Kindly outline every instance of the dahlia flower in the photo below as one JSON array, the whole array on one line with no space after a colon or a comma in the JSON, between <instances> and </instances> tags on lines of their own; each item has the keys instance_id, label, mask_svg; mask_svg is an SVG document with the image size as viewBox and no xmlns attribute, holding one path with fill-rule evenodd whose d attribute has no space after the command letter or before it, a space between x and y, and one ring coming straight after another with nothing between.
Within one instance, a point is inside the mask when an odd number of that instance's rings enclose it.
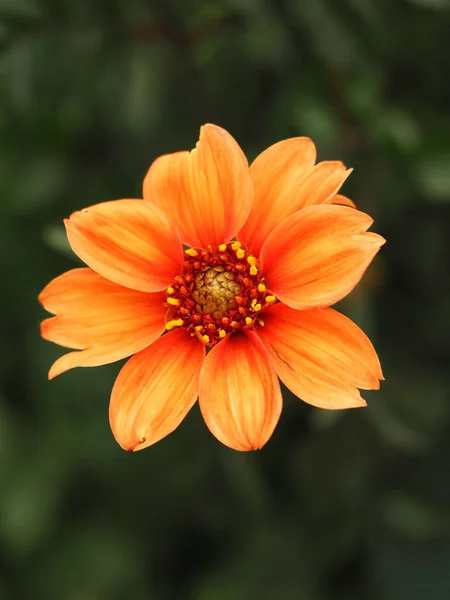
<instances>
[{"instance_id":1,"label":"dahlia flower","mask_svg":"<svg viewBox=\"0 0 450 600\"><path fill-rule=\"evenodd\" d=\"M338 192L351 171L338 161L316 162L314 142L303 137L284 140L268 148L249 165L237 142L222 128L210 124L203 126L195 149L162 156L154 161L143 181L143 199L125 199L100 203L75 213L65 222L69 243L86 267L73 269L52 280L39 295L40 303L54 316L43 321L41 329L44 339L74 350L60 357L50 369L49 379L73 367L101 365L131 356L115 380L110 403L110 424L116 440L125 450L140 450L160 440L176 429L197 400L207 426L218 440L236 450L260 449L271 437L283 407L279 379L299 398L314 406L326 409L344 409L366 405L358 389L377 389L382 375L379 361L369 338L349 318L329 307L353 290L385 239L367 231L373 220Z\"/></svg>"}]
</instances>

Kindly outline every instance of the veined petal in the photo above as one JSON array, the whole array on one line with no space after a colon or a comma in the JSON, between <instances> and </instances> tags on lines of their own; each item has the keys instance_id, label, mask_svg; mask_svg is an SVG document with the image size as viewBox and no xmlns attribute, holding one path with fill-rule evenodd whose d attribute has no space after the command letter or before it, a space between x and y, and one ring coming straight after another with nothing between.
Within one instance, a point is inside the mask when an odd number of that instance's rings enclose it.
<instances>
[{"instance_id":1,"label":"veined petal","mask_svg":"<svg viewBox=\"0 0 450 600\"><path fill-rule=\"evenodd\" d=\"M340 194L337 194L331 198L328 202L334 204L346 206L348 206L352 208L357 208L355 203L349 198Z\"/></svg>"},{"instance_id":2,"label":"veined petal","mask_svg":"<svg viewBox=\"0 0 450 600\"><path fill-rule=\"evenodd\" d=\"M144 292L160 291L168 286L178 272L183 260L182 248L169 223L158 207L138 200L116 200L95 205L73 214L65 223L69 242L74 252L89 266L104 277L120 285Z\"/></svg>"},{"instance_id":3,"label":"veined petal","mask_svg":"<svg viewBox=\"0 0 450 600\"><path fill-rule=\"evenodd\" d=\"M215 346L207 356L201 372L199 400L202 413L208 428L219 441L236 450L246 451L261 448L270 438L279 419L282 407L282 398L278 380L269 358L261 342L253 332L248 331L244 333L234 333Z\"/></svg>"},{"instance_id":4,"label":"veined petal","mask_svg":"<svg viewBox=\"0 0 450 600\"><path fill-rule=\"evenodd\" d=\"M231 135L218 126L207 124L200 129L200 138L195 149L163 156L155 160L144 179L143 196L145 200L151 200L168 214L182 242L193 247L207 248L209 244L213 246L227 242L234 237L247 219L253 199L253 188L248 168L248 163L240 147Z\"/></svg>"},{"instance_id":5,"label":"veined petal","mask_svg":"<svg viewBox=\"0 0 450 600\"><path fill-rule=\"evenodd\" d=\"M353 169L347 169L345 165L340 161L324 161L317 164L309 175L302 184L298 192L305 199L300 208L324 203L334 196L351 173Z\"/></svg>"},{"instance_id":6,"label":"veined petal","mask_svg":"<svg viewBox=\"0 0 450 600\"><path fill-rule=\"evenodd\" d=\"M296 137L279 142L271 146L259 155L250 166L250 172L254 187L254 201L248 219L237 237L246 245L253 254L258 255L265 238L282 220L303 206L308 199L299 193L302 183L313 169L316 157L316 149L311 139L304 137Z\"/></svg>"},{"instance_id":7,"label":"veined petal","mask_svg":"<svg viewBox=\"0 0 450 600\"><path fill-rule=\"evenodd\" d=\"M261 267L271 291L288 306L303 310L331 305L346 296L359 281L373 258L385 241L380 235L365 232L372 223L372 219L366 214L348 207L333 205L321 205L307 208L291 215L269 235L261 251Z\"/></svg>"},{"instance_id":8,"label":"veined petal","mask_svg":"<svg viewBox=\"0 0 450 600\"><path fill-rule=\"evenodd\" d=\"M323 308L305 311L296 311L280 303L264 311L264 327L258 328L258 334L270 355L281 380L292 392L306 402L315 406L328 409L338 409L362 406L366 404L356 388L369 389L379 389L379 379L383 379L379 361L371 342L358 326L346 317L330 308Z\"/></svg>"},{"instance_id":9,"label":"veined petal","mask_svg":"<svg viewBox=\"0 0 450 600\"><path fill-rule=\"evenodd\" d=\"M285 146L283 142L277 159L275 149L276 145L258 157L250 167L255 189L255 198L251 214L242 231L238 234L238 238L246 244L254 255L258 255L265 240L272 230L286 218L300 209L327 202L339 189L352 170L339 161L326 161L318 163L314 168L315 148L311 140L300 142L309 138L293 138L298 141L288 140Z\"/></svg>"},{"instance_id":10,"label":"veined petal","mask_svg":"<svg viewBox=\"0 0 450 600\"><path fill-rule=\"evenodd\" d=\"M67 272L51 281L40 294L39 299L45 309L57 315L41 322L41 334L44 339L82 352L75 352L64 355L54 363L49 374L50 379L71 368L78 366L95 366L116 361L141 350L154 342L163 332L165 328L164 318L167 309L163 305L166 295L161 292L150 294L129 289L118 285L102 277L89 268L79 268Z\"/></svg>"},{"instance_id":11,"label":"veined petal","mask_svg":"<svg viewBox=\"0 0 450 600\"><path fill-rule=\"evenodd\" d=\"M205 348L195 337L191 337L185 330L180 329L166 334L148 348L137 354L128 361L119 373L112 391L109 414L112 431L119 445L126 450L140 450L159 441L177 428L197 399L198 393L200 369L205 355Z\"/></svg>"}]
</instances>

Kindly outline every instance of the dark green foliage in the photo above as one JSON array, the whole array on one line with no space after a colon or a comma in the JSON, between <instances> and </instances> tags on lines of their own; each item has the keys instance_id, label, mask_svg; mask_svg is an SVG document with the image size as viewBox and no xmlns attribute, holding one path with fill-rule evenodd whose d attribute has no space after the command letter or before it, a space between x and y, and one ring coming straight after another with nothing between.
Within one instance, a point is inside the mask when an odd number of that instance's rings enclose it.
<instances>
[{"instance_id":1,"label":"dark green foliage","mask_svg":"<svg viewBox=\"0 0 450 600\"><path fill-rule=\"evenodd\" d=\"M0 0L0 270L1 276L0 369L0 600L173 600L413 600L450 598L450 396L450 81L449 0L216 0L192 2L169 0ZM194 146L200 124L209 121L222 125L234 135L251 158L273 142L298 134L314 137L321 159L341 159L356 169L343 190L376 219L374 229L389 239L360 286L340 307L371 335L380 354L387 380L380 393L367 393L368 409L330 413L311 408L286 393L285 409L273 439L260 453L240 454L224 448L208 433L196 407L175 434L140 454L123 453L111 436L107 416L109 393L119 365L72 371L49 383L45 375L61 349L40 340L38 292L51 278L77 264L66 243L61 220L75 210L103 200L140 196L142 177L156 155Z\"/></svg>"}]
</instances>

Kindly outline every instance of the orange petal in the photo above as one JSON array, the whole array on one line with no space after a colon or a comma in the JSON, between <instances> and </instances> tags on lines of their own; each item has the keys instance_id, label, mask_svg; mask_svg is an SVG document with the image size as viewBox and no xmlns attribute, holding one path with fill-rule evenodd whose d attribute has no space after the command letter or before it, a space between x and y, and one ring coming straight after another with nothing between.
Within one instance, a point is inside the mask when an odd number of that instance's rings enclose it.
<instances>
[{"instance_id":1,"label":"orange petal","mask_svg":"<svg viewBox=\"0 0 450 600\"><path fill-rule=\"evenodd\" d=\"M308 199L298 193L302 183L313 169L316 157L316 149L311 139L304 137L298 137L281 141L271 146L259 155L250 166L250 171L254 186L254 202L248 219L237 237L244 242L252 253L258 255L265 238L282 220L303 206Z\"/></svg>"},{"instance_id":2,"label":"orange petal","mask_svg":"<svg viewBox=\"0 0 450 600\"><path fill-rule=\"evenodd\" d=\"M222 443L236 450L246 451L261 448L270 438L279 419L282 407L282 398L278 380L265 349L256 335L252 331L241 334L235 333L221 341L207 356L201 372L199 401L202 414L209 429Z\"/></svg>"},{"instance_id":3,"label":"orange petal","mask_svg":"<svg viewBox=\"0 0 450 600\"><path fill-rule=\"evenodd\" d=\"M280 303L264 311L264 327L258 328L258 334L270 355L280 378L292 392L306 402L315 406L328 409L338 409L365 406L365 402L361 397L357 388L368 389L379 389L379 379L383 378L379 361L371 342L358 326L346 317L330 308L323 308L306 311L296 311Z\"/></svg>"},{"instance_id":4,"label":"orange petal","mask_svg":"<svg viewBox=\"0 0 450 600\"><path fill-rule=\"evenodd\" d=\"M352 208L357 208L355 203L349 198L345 196L338 194L337 194L331 198L328 202L334 204L342 205L344 206L348 206Z\"/></svg>"},{"instance_id":5,"label":"orange petal","mask_svg":"<svg viewBox=\"0 0 450 600\"><path fill-rule=\"evenodd\" d=\"M385 241L380 235L365 232L373 221L368 215L348 207L333 205L323 205L306 208L291 215L269 235L261 251L261 267L271 291L287 305L297 309L305 309L331 305L346 296L359 281L373 258Z\"/></svg>"},{"instance_id":6,"label":"orange petal","mask_svg":"<svg viewBox=\"0 0 450 600\"><path fill-rule=\"evenodd\" d=\"M341 161L327 161L319 163L313 168L315 157L314 143L306 138L297 138L284 144L276 151L276 145L258 157L250 167L255 189L255 199L251 214L243 229L237 236L247 245L253 254L258 255L265 240L272 230L286 218L298 210L310 206L327 202L339 189L352 170L347 170Z\"/></svg>"},{"instance_id":7,"label":"orange petal","mask_svg":"<svg viewBox=\"0 0 450 600\"><path fill-rule=\"evenodd\" d=\"M109 414L112 431L118 443L126 450L140 450L159 441L177 428L197 399L200 371L205 356L205 348L195 337L191 337L185 330L180 329L166 334L148 348L137 354L128 361L119 373L112 391Z\"/></svg>"},{"instance_id":8,"label":"orange petal","mask_svg":"<svg viewBox=\"0 0 450 600\"><path fill-rule=\"evenodd\" d=\"M253 198L253 188L246 159L235 139L222 128L208 124L201 128L199 141L194 149L190 152L185 151L160 157L151 166L144 180L143 191L144 199L153 201L168 214L177 231L182 242L190 246L205 248L209 245L218 245L228 241L235 236L246 220L250 210Z\"/></svg>"},{"instance_id":9,"label":"orange petal","mask_svg":"<svg viewBox=\"0 0 450 600\"><path fill-rule=\"evenodd\" d=\"M159 291L167 287L179 271L183 258L182 248L162 212L156 207L138 200L119 200L98 204L78 212L73 213L69 219L65 221L69 242L73 250L85 263L104 277L114 282L129 288L145 292Z\"/></svg>"},{"instance_id":10,"label":"orange petal","mask_svg":"<svg viewBox=\"0 0 450 600\"><path fill-rule=\"evenodd\" d=\"M69 348L83 350L64 355L54 363L49 374L50 379L71 368L78 366L95 366L116 361L139 351L153 343L165 329L164 317L167 309L163 305L166 295L161 292L150 294L128 289L105 279L89 268L79 268L67 272L51 281L40 294L39 299L45 309L57 315L42 322L41 333L43 338Z\"/></svg>"},{"instance_id":11,"label":"orange petal","mask_svg":"<svg viewBox=\"0 0 450 600\"><path fill-rule=\"evenodd\" d=\"M317 164L311 173L304 181L297 192L305 199L300 208L324 203L334 196L351 173L353 169L347 169L345 165L340 161L324 161Z\"/></svg>"}]
</instances>

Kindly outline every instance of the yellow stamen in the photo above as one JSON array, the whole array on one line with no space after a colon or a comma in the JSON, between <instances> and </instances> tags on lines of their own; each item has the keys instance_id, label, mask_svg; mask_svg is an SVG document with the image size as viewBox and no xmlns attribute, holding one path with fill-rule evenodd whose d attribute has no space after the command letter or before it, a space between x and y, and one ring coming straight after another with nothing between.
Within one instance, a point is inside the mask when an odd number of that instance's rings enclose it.
<instances>
[{"instance_id":1,"label":"yellow stamen","mask_svg":"<svg viewBox=\"0 0 450 600\"><path fill-rule=\"evenodd\" d=\"M167 303L174 306L179 306L180 302L179 300L175 298L169 298L171 297L167 298Z\"/></svg>"},{"instance_id":2,"label":"yellow stamen","mask_svg":"<svg viewBox=\"0 0 450 600\"><path fill-rule=\"evenodd\" d=\"M169 294L173 294L175 290L174 289L172 286L169 286L167 289L167 293Z\"/></svg>"},{"instance_id":3,"label":"yellow stamen","mask_svg":"<svg viewBox=\"0 0 450 600\"><path fill-rule=\"evenodd\" d=\"M166 325L166 330L170 331L171 330L175 327L180 327L183 325L183 321L180 317L179 319L172 320L167 322Z\"/></svg>"},{"instance_id":4,"label":"yellow stamen","mask_svg":"<svg viewBox=\"0 0 450 600\"><path fill-rule=\"evenodd\" d=\"M258 303L256 299L253 299L251 305L251 309L256 312L257 311L261 310L262 307L260 303Z\"/></svg>"},{"instance_id":5,"label":"yellow stamen","mask_svg":"<svg viewBox=\"0 0 450 600\"><path fill-rule=\"evenodd\" d=\"M266 290L266 286L262 283L258 284L258 291L261 293L265 291Z\"/></svg>"},{"instance_id":6,"label":"yellow stamen","mask_svg":"<svg viewBox=\"0 0 450 600\"><path fill-rule=\"evenodd\" d=\"M202 331L203 329L203 325L198 325L194 328L198 331Z\"/></svg>"},{"instance_id":7,"label":"yellow stamen","mask_svg":"<svg viewBox=\"0 0 450 600\"><path fill-rule=\"evenodd\" d=\"M256 265L256 258L252 256L248 256L247 259L248 264L252 266Z\"/></svg>"},{"instance_id":8,"label":"yellow stamen","mask_svg":"<svg viewBox=\"0 0 450 600\"><path fill-rule=\"evenodd\" d=\"M202 337L202 341L206 343L209 343L210 341L210 337L207 335L203 335Z\"/></svg>"},{"instance_id":9,"label":"yellow stamen","mask_svg":"<svg viewBox=\"0 0 450 600\"><path fill-rule=\"evenodd\" d=\"M185 250L185 253L190 256L192 257L196 257L198 256L198 252L193 248L188 248L190 249Z\"/></svg>"},{"instance_id":10,"label":"yellow stamen","mask_svg":"<svg viewBox=\"0 0 450 600\"><path fill-rule=\"evenodd\" d=\"M269 296L266 296L265 301L268 303L274 302L276 300L276 296L271 295L267 295Z\"/></svg>"},{"instance_id":11,"label":"yellow stamen","mask_svg":"<svg viewBox=\"0 0 450 600\"><path fill-rule=\"evenodd\" d=\"M258 270L256 266L254 265L253 264L250 268L250 274L251 276L255 276L258 272Z\"/></svg>"},{"instance_id":12,"label":"yellow stamen","mask_svg":"<svg viewBox=\"0 0 450 600\"><path fill-rule=\"evenodd\" d=\"M226 244L220 244L218 248L220 252L225 252L227 248Z\"/></svg>"},{"instance_id":13,"label":"yellow stamen","mask_svg":"<svg viewBox=\"0 0 450 600\"><path fill-rule=\"evenodd\" d=\"M249 317L246 317L245 320L246 324L249 325L253 322L253 319Z\"/></svg>"},{"instance_id":14,"label":"yellow stamen","mask_svg":"<svg viewBox=\"0 0 450 600\"><path fill-rule=\"evenodd\" d=\"M245 251L243 249L239 249L236 251L236 255L238 259L240 259L244 258L245 254Z\"/></svg>"},{"instance_id":15,"label":"yellow stamen","mask_svg":"<svg viewBox=\"0 0 450 600\"><path fill-rule=\"evenodd\" d=\"M219 330L218 334L220 338L224 338L226 335L226 331L222 329L220 330Z\"/></svg>"},{"instance_id":16,"label":"yellow stamen","mask_svg":"<svg viewBox=\"0 0 450 600\"><path fill-rule=\"evenodd\" d=\"M241 246L241 243L238 241L236 241L231 244L231 248L235 251L239 250Z\"/></svg>"},{"instance_id":17,"label":"yellow stamen","mask_svg":"<svg viewBox=\"0 0 450 600\"><path fill-rule=\"evenodd\" d=\"M235 328L239 326L239 325L236 321L232 321L230 325Z\"/></svg>"}]
</instances>

